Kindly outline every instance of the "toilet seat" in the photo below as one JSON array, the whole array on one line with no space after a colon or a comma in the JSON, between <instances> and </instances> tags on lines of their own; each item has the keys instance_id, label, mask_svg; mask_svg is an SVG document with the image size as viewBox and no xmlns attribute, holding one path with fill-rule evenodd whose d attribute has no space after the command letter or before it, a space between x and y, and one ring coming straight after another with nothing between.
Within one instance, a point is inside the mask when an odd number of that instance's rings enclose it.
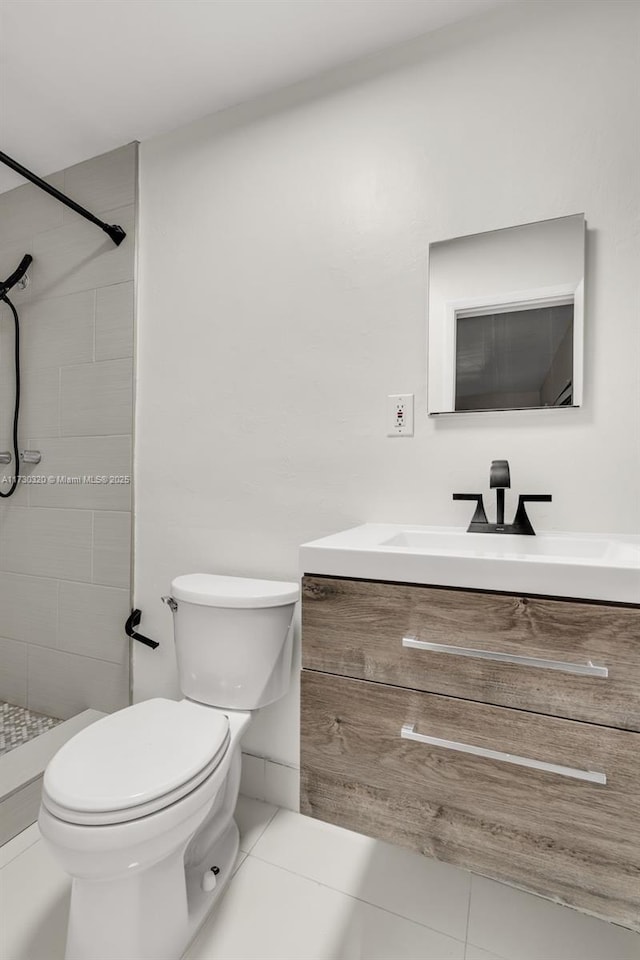
<instances>
[{"instance_id":1,"label":"toilet seat","mask_svg":"<svg viewBox=\"0 0 640 960\"><path fill-rule=\"evenodd\" d=\"M230 737L228 716L221 711L185 700L175 701L157 698L134 705L102 719L84 730L62 747L46 769L43 787L43 803L54 816L71 823L94 825L120 823L135 820L169 806L188 794L214 772L227 752Z\"/></svg>"}]
</instances>

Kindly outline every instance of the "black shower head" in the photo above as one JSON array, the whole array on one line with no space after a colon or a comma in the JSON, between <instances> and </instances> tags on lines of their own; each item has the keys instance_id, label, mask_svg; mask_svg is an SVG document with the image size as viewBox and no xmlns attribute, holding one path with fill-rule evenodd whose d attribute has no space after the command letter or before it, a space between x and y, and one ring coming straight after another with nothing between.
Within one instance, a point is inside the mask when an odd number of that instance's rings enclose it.
<instances>
[{"instance_id":1,"label":"black shower head","mask_svg":"<svg viewBox=\"0 0 640 960\"><path fill-rule=\"evenodd\" d=\"M29 267L33 259L32 255L26 254L22 259L16 270L4 281L0 282L0 299L3 299L12 287L22 279Z\"/></svg>"}]
</instances>

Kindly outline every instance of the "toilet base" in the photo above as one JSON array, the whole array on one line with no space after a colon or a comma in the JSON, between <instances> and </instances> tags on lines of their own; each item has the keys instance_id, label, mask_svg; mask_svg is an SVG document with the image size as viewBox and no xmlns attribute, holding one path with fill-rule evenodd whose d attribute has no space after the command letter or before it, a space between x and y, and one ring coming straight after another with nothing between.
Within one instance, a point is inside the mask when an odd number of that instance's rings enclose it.
<instances>
[{"instance_id":1,"label":"toilet base","mask_svg":"<svg viewBox=\"0 0 640 960\"><path fill-rule=\"evenodd\" d=\"M239 831L234 819L232 820L216 847L214 855L215 862L207 863L204 868L189 870L187 874L188 928L186 941L181 948L183 953L195 938L204 922L210 914L212 908L226 888L232 876L239 848ZM203 881L207 874L215 878L215 887L205 891ZM211 870L212 865L220 871L215 875Z\"/></svg>"},{"instance_id":2,"label":"toilet base","mask_svg":"<svg viewBox=\"0 0 640 960\"><path fill-rule=\"evenodd\" d=\"M89 882L75 879L73 884L65 960L113 960L117 958L141 960L179 960L229 882L239 847L239 834L236 822L232 820L211 851L206 863L189 869L185 875L184 849L180 849L168 859L126 880ZM211 865L219 869L217 875L210 872ZM208 873L216 881L212 886ZM105 918L110 918L111 922L105 926Z\"/></svg>"}]
</instances>

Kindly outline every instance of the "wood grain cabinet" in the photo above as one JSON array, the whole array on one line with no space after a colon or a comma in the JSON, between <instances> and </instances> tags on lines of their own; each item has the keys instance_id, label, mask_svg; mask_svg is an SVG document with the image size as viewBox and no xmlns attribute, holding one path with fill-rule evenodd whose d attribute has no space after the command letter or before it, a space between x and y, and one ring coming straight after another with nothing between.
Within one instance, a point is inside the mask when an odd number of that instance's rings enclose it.
<instances>
[{"instance_id":1,"label":"wood grain cabinet","mask_svg":"<svg viewBox=\"0 0 640 960\"><path fill-rule=\"evenodd\" d=\"M418 850L494 878L511 882L640 931L640 633L637 607L476 592L445 588L308 576L303 579L303 634L301 804L303 813Z\"/></svg>"}]
</instances>

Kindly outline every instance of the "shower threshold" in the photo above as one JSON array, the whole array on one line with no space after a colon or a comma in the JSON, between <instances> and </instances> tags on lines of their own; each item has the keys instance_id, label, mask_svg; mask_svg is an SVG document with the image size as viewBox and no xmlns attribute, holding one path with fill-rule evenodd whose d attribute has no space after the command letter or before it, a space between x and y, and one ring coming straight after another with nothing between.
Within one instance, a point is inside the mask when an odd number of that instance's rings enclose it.
<instances>
[{"instance_id":1,"label":"shower threshold","mask_svg":"<svg viewBox=\"0 0 640 960\"><path fill-rule=\"evenodd\" d=\"M19 708L22 712L21 722L27 731L32 731L43 719L49 725L33 733L19 744L14 743L12 748L0 755L0 846L36 821L39 809L43 774L48 762L63 745L78 732L106 715L100 711L88 709L66 720L57 720Z\"/></svg>"}]
</instances>

